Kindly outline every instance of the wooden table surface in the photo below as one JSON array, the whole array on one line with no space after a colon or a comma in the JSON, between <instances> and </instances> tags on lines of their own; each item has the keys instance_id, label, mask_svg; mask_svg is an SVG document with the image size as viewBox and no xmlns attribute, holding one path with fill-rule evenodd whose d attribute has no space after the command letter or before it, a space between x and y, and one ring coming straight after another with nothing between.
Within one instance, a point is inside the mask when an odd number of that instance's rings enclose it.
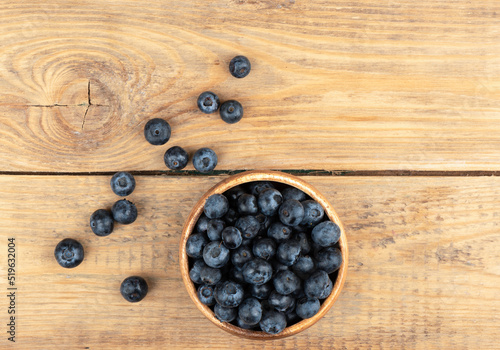
<instances>
[{"instance_id":1,"label":"wooden table surface","mask_svg":"<svg viewBox=\"0 0 500 350\"><path fill-rule=\"evenodd\" d=\"M0 3L0 292L0 349L202 349L499 349L500 284L500 1L490 0L357 1L299 0L157 1L103 0L37 2L5 0ZM181 280L178 257L180 230L192 207L203 193L233 172L248 169L276 169L298 174L325 194L336 209L346 229L351 254L346 284L336 304L320 322L296 336L271 342L244 340L225 333L203 317L189 298ZM138 205L139 219L129 226L118 225L109 237L95 237L88 225L89 215L98 208L109 208L118 198L109 188L110 175L119 170L132 171L138 184L130 199ZM220 156L216 173L201 177L190 164L184 172L170 173L162 161L165 150L176 144L192 153L200 147L211 147ZM246 111L241 122L228 126L216 115L203 115L196 107L197 96L206 89L218 93L222 100L238 99ZM54 247L65 236L80 240L85 248L85 261L73 270L60 269L53 256ZM139 304L126 303L118 292L121 281L132 273L147 277L151 293ZM8 238L16 239L15 343L9 342ZM156 116L168 120L173 130L171 140L164 146L150 146L142 136L145 123ZM253 64L250 76L237 80L228 74L227 63L237 54L247 55Z\"/></svg>"}]
</instances>

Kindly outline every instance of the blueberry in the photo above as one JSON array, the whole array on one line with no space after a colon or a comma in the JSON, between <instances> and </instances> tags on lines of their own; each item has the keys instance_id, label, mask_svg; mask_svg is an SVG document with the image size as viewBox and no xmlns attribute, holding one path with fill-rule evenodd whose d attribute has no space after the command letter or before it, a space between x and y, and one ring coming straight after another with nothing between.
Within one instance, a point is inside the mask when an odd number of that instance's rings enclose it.
<instances>
[{"instance_id":1,"label":"blueberry","mask_svg":"<svg viewBox=\"0 0 500 350\"><path fill-rule=\"evenodd\" d=\"M227 226L222 232L222 240L225 246L229 249L234 249L238 248L241 244L243 240L243 238L241 232L236 228L232 226Z\"/></svg>"},{"instance_id":2,"label":"blueberry","mask_svg":"<svg viewBox=\"0 0 500 350\"><path fill-rule=\"evenodd\" d=\"M162 145L168 142L170 138L171 134L171 128L168 122L159 118L155 118L148 121L145 126L144 130L144 134L146 139L150 144L155 145Z\"/></svg>"},{"instance_id":3,"label":"blueberry","mask_svg":"<svg viewBox=\"0 0 500 350\"><path fill-rule=\"evenodd\" d=\"M244 190L241 186L235 186L226 191L224 194L229 201L229 203L233 206L235 206L237 202L238 197L246 192Z\"/></svg>"},{"instance_id":4,"label":"blueberry","mask_svg":"<svg viewBox=\"0 0 500 350\"><path fill-rule=\"evenodd\" d=\"M235 322L238 327L244 329L251 330L256 326L254 325L249 325L247 324L242 320L238 317L236 317Z\"/></svg>"},{"instance_id":5,"label":"blueberry","mask_svg":"<svg viewBox=\"0 0 500 350\"><path fill-rule=\"evenodd\" d=\"M238 316L244 323L249 325L253 325L257 324L260 320L262 316L262 308L260 303L258 299L251 297L244 300L239 306L238 312Z\"/></svg>"},{"instance_id":6,"label":"blueberry","mask_svg":"<svg viewBox=\"0 0 500 350\"><path fill-rule=\"evenodd\" d=\"M283 202L278 211L280 221L284 224L290 226L296 226L300 224L303 219L304 215L304 209L302 205L299 201L291 199Z\"/></svg>"},{"instance_id":7,"label":"blueberry","mask_svg":"<svg viewBox=\"0 0 500 350\"><path fill-rule=\"evenodd\" d=\"M148 291L148 286L146 282L143 277L137 276L131 276L126 278L125 278L121 284L120 289L121 294L127 301L132 302L138 302L142 300L146 295Z\"/></svg>"},{"instance_id":8,"label":"blueberry","mask_svg":"<svg viewBox=\"0 0 500 350\"><path fill-rule=\"evenodd\" d=\"M106 236L112 233L114 225L113 218L111 212L107 210L103 209L98 209L91 215L90 220L90 226L93 232L98 236Z\"/></svg>"},{"instance_id":9,"label":"blueberry","mask_svg":"<svg viewBox=\"0 0 500 350\"><path fill-rule=\"evenodd\" d=\"M329 296L333 288L333 284L328 275L324 270L318 270L312 274L304 283L304 291L307 297L312 298L324 299Z\"/></svg>"},{"instance_id":10,"label":"blueberry","mask_svg":"<svg viewBox=\"0 0 500 350\"><path fill-rule=\"evenodd\" d=\"M241 104L235 100L228 100L222 104L219 111L221 119L225 122L229 124L233 124L238 122L242 119L243 115L243 108Z\"/></svg>"},{"instance_id":11,"label":"blueberry","mask_svg":"<svg viewBox=\"0 0 500 350\"><path fill-rule=\"evenodd\" d=\"M243 276L246 283L259 285L264 284L271 280L273 270L271 265L266 261L262 259L258 258L254 258L254 259L246 263L243 267Z\"/></svg>"},{"instance_id":12,"label":"blueberry","mask_svg":"<svg viewBox=\"0 0 500 350\"><path fill-rule=\"evenodd\" d=\"M295 240L299 242L301 251L299 252L303 255L307 254L311 251L312 247L311 248L311 243L309 240L309 235L304 232L299 232L292 238ZM300 226L295 226L298 227Z\"/></svg>"},{"instance_id":13,"label":"blueberry","mask_svg":"<svg viewBox=\"0 0 500 350\"><path fill-rule=\"evenodd\" d=\"M225 281L216 285L215 292L215 299L217 303L221 306L229 308L238 307L243 300L244 296L244 291L243 287L239 284L235 282L231 281Z\"/></svg>"},{"instance_id":14,"label":"blueberry","mask_svg":"<svg viewBox=\"0 0 500 350\"><path fill-rule=\"evenodd\" d=\"M239 229L241 232L244 238L249 239L256 237L259 232L260 228L260 224L256 217L249 215L248 216L244 216L239 218L236 222L235 227Z\"/></svg>"},{"instance_id":15,"label":"blueberry","mask_svg":"<svg viewBox=\"0 0 500 350\"><path fill-rule=\"evenodd\" d=\"M289 267L281 263L276 260L272 260L271 262L273 270L273 275L275 275L280 272L283 271L288 270L289 268Z\"/></svg>"},{"instance_id":16,"label":"blueberry","mask_svg":"<svg viewBox=\"0 0 500 350\"><path fill-rule=\"evenodd\" d=\"M133 223L136 219L138 214L136 206L131 202L125 199L121 199L114 203L111 209L114 220L119 223L124 224L129 224Z\"/></svg>"},{"instance_id":17,"label":"blueberry","mask_svg":"<svg viewBox=\"0 0 500 350\"><path fill-rule=\"evenodd\" d=\"M237 267L242 268L244 264L253 259L253 255L250 247L248 246L241 246L235 250L232 254L231 259L232 264Z\"/></svg>"},{"instance_id":18,"label":"blueberry","mask_svg":"<svg viewBox=\"0 0 500 350\"><path fill-rule=\"evenodd\" d=\"M246 77L249 73L251 69L251 65L250 62L247 57L240 55L235 57L230 61L229 68L231 75L237 78L242 78Z\"/></svg>"},{"instance_id":19,"label":"blueberry","mask_svg":"<svg viewBox=\"0 0 500 350\"><path fill-rule=\"evenodd\" d=\"M267 181L257 181L249 183L248 188L249 192L256 197L258 197L263 190L267 188L274 188L274 186L271 182Z\"/></svg>"},{"instance_id":20,"label":"blueberry","mask_svg":"<svg viewBox=\"0 0 500 350\"><path fill-rule=\"evenodd\" d=\"M211 267L216 268L220 268L224 266L228 262L230 258L230 254L229 249L226 248L222 242L216 241L211 241L204 247L203 252L203 257L205 264Z\"/></svg>"},{"instance_id":21,"label":"blueberry","mask_svg":"<svg viewBox=\"0 0 500 350\"><path fill-rule=\"evenodd\" d=\"M225 223L223 220L217 219L213 219L208 222L207 229L207 234L208 238L212 241L220 241L222 238L222 232L225 227Z\"/></svg>"},{"instance_id":22,"label":"blueberry","mask_svg":"<svg viewBox=\"0 0 500 350\"><path fill-rule=\"evenodd\" d=\"M214 313L217 319L218 319L222 322L229 322L233 321L236 317L238 312L238 308L230 308L224 307L218 304L215 304L214 311Z\"/></svg>"},{"instance_id":23,"label":"blueberry","mask_svg":"<svg viewBox=\"0 0 500 350\"><path fill-rule=\"evenodd\" d=\"M182 148L178 146L173 146L166 151L164 155L164 162L167 167L172 170L181 170L186 167L187 163L188 163L189 157L188 153Z\"/></svg>"},{"instance_id":24,"label":"blueberry","mask_svg":"<svg viewBox=\"0 0 500 350\"><path fill-rule=\"evenodd\" d=\"M303 280L307 279L315 270L316 268L315 264L313 260L310 256L300 256L292 267L292 271Z\"/></svg>"},{"instance_id":25,"label":"blueberry","mask_svg":"<svg viewBox=\"0 0 500 350\"><path fill-rule=\"evenodd\" d=\"M83 261L84 257L84 253L83 246L79 242L75 240L70 238L66 238L59 242L56 247L54 253L56 260L59 264L61 266L65 268L73 268L79 265Z\"/></svg>"},{"instance_id":26,"label":"blueberry","mask_svg":"<svg viewBox=\"0 0 500 350\"><path fill-rule=\"evenodd\" d=\"M307 199L307 195L302 191L294 187L286 187L282 192L284 202L285 201L292 199L297 200L297 201L301 202Z\"/></svg>"},{"instance_id":27,"label":"blueberry","mask_svg":"<svg viewBox=\"0 0 500 350\"><path fill-rule=\"evenodd\" d=\"M203 304L211 306L211 305L215 304L214 290L214 286L212 285L201 285L198 287L197 294L199 299Z\"/></svg>"},{"instance_id":28,"label":"blueberry","mask_svg":"<svg viewBox=\"0 0 500 350\"><path fill-rule=\"evenodd\" d=\"M110 181L111 188L114 193L119 196L128 196L134 191L136 184L134 177L130 173L126 172L118 172L113 175Z\"/></svg>"},{"instance_id":29,"label":"blueberry","mask_svg":"<svg viewBox=\"0 0 500 350\"><path fill-rule=\"evenodd\" d=\"M219 98L215 93L208 91L207 91L200 94L197 100L197 104L200 110L204 113L209 114L215 112L219 108L220 102Z\"/></svg>"},{"instance_id":30,"label":"blueberry","mask_svg":"<svg viewBox=\"0 0 500 350\"><path fill-rule=\"evenodd\" d=\"M192 267L189 272L190 279L194 282L194 283L199 284L203 283L200 276L201 268L205 266L207 266L206 265L203 260L204 259L199 259L195 260Z\"/></svg>"},{"instance_id":31,"label":"blueberry","mask_svg":"<svg viewBox=\"0 0 500 350\"><path fill-rule=\"evenodd\" d=\"M296 313L295 309L294 309L285 313L286 319L288 325L291 325L301 320L299 316Z\"/></svg>"},{"instance_id":32,"label":"blueberry","mask_svg":"<svg viewBox=\"0 0 500 350\"><path fill-rule=\"evenodd\" d=\"M276 256L278 261L283 264L288 266L292 266L297 260L300 255L301 250L300 243L295 240L289 240L279 244L277 249Z\"/></svg>"},{"instance_id":33,"label":"blueberry","mask_svg":"<svg viewBox=\"0 0 500 350\"><path fill-rule=\"evenodd\" d=\"M266 284L258 285L250 284L248 287L248 291L250 295L258 299L262 300L266 299L267 300L274 287L273 287L271 283L264 283Z\"/></svg>"},{"instance_id":34,"label":"blueberry","mask_svg":"<svg viewBox=\"0 0 500 350\"><path fill-rule=\"evenodd\" d=\"M318 269L324 270L327 274L331 274L339 269L342 263L342 256L341 252L338 248L332 247L327 247L318 252L315 256L315 258Z\"/></svg>"},{"instance_id":35,"label":"blueberry","mask_svg":"<svg viewBox=\"0 0 500 350\"><path fill-rule=\"evenodd\" d=\"M239 283L245 283L243 275L243 271L242 267L233 266L230 270L229 273L230 278L235 281Z\"/></svg>"},{"instance_id":36,"label":"blueberry","mask_svg":"<svg viewBox=\"0 0 500 350\"><path fill-rule=\"evenodd\" d=\"M322 247L326 247L331 246L337 243L340 237L340 229L338 225L331 221L324 221L314 227L311 232L311 236L313 241Z\"/></svg>"},{"instance_id":37,"label":"blueberry","mask_svg":"<svg viewBox=\"0 0 500 350\"><path fill-rule=\"evenodd\" d=\"M249 215L257 214L258 210L257 202L257 198L254 195L246 194L247 193L240 195L237 201L237 208L239 213L243 215L246 215L251 214Z\"/></svg>"},{"instance_id":38,"label":"blueberry","mask_svg":"<svg viewBox=\"0 0 500 350\"><path fill-rule=\"evenodd\" d=\"M305 297L307 298L302 298L297 301L296 306L296 311L297 315L303 319L305 319L309 318L313 316L319 311L320 307L320 303L318 299L316 298L309 298Z\"/></svg>"},{"instance_id":39,"label":"blueberry","mask_svg":"<svg viewBox=\"0 0 500 350\"><path fill-rule=\"evenodd\" d=\"M223 218L227 225L234 225L239 217L239 216L238 212L234 209L230 207L228 210L228 212L224 216Z\"/></svg>"},{"instance_id":40,"label":"blueberry","mask_svg":"<svg viewBox=\"0 0 500 350\"><path fill-rule=\"evenodd\" d=\"M289 270L285 270L277 273L273 280L273 284L277 292L281 294L286 295L290 294L301 288L301 281L299 277Z\"/></svg>"},{"instance_id":41,"label":"blueberry","mask_svg":"<svg viewBox=\"0 0 500 350\"><path fill-rule=\"evenodd\" d=\"M273 222L268 229L267 233L268 237L272 238L278 243L287 241L291 236L292 234L292 229L289 227L285 225L280 222Z\"/></svg>"},{"instance_id":42,"label":"blueberry","mask_svg":"<svg viewBox=\"0 0 500 350\"><path fill-rule=\"evenodd\" d=\"M207 218L205 214L201 214L196 224L195 228L197 232L206 232L208 227L208 223L210 220L211 219Z\"/></svg>"},{"instance_id":43,"label":"blueberry","mask_svg":"<svg viewBox=\"0 0 500 350\"><path fill-rule=\"evenodd\" d=\"M308 227L312 227L322 221L324 214L324 210L322 206L317 202L313 200L306 200L301 202L303 206L304 210L304 217L301 224Z\"/></svg>"},{"instance_id":44,"label":"blueberry","mask_svg":"<svg viewBox=\"0 0 500 350\"><path fill-rule=\"evenodd\" d=\"M272 216L276 214L280 205L282 204L283 200L281 193L277 190L273 188L266 188L261 191L258 197L258 205L261 213L267 216Z\"/></svg>"},{"instance_id":45,"label":"blueberry","mask_svg":"<svg viewBox=\"0 0 500 350\"><path fill-rule=\"evenodd\" d=\"M212 149L208 148L201 148L196 151L193 157L193 165L198 172L204 173L208 173L214 170L218 162L218 159L216 154Z\"/></svg>"},{"instance_id":46,"label":"blueberry","mask_svg":"<svg viewBox=\"0 0 500 350\"><path fill-rule=\"evenodd\" d=\"M276 291L272 291L270 295L268 300L269 304L273 307L278 311L280 311L284 312L288 309L295 305L295 300L292 296L288 295L283 295L279 293Z\"/></svg>"},{"instance_id":47,"label":"blueberry","mask_svg":"<svg viewBox=\"0 0 500 350\"><path fill-rule=\"evenodd\" d=\"M204 207L204 212L206 216L210 219L215 219L222 218L227 212L229 208L229 204L227 199L224 195L220 194L214 194L209 196L206 201Z\"/></svg>"},{"instance_id":48,"label":"blueberry","mask_svg":"<svg viewBox=\"0 0 500 350\"><path fill-rule=\"evenodd\" d=\"M255 216L255 217L258 221L260 225L259 232L259 234L267 234L267 231L272 222L272 218L264 215L265 214L260 213Z\"/></svg>"},{"instance_id":49,"label":"blueberry","mask_svg":"<svg viewBox=\"0 0 500 350\"><path fill-rule=\"evenodd\" d=\"M253 250L254 256L262 259L267 260L271 259L275 256L276 252L276 246L277 246L274 240L270 238L262 238L255 241L253 246Z\"/></svg>"},{"instance_id":50,"label":"blueberry","mask_svg":"<svg viewBox=\"0 0 500 350\"><path fill-rule=\"evenodd\" d=\"M285 329L287 324L285 315L283 313L276 311L267 311L269 312L264 312L260 322L259 323L261 330L269 334L278 334Z\"/></svg>"},{"instance_id":51,"label":"blueberry","mask_svg":"<svg viewBox=\"0 0 500 350\"><path fill-rule=\"evenodd\" d=\"M214 268L208 266L204 266L200 268L200 278L204 284L209 285L214 285L218 283L222 278L222 273L220 269Z\"/></svg>"},{"instance_id":52,"label":"blueberry","mask_svg":"<svg viewBox=\"0 0 500 350\"><path fill-rule=\"evenodd\" d=\"M194 233L196 234L191 234L188 238L186 244L186 251L187 255L193 258L200 258L203 256L203 252L204 248L208 242L208 241L204 234L202 233Z\"/></svg>"}]
</instances>

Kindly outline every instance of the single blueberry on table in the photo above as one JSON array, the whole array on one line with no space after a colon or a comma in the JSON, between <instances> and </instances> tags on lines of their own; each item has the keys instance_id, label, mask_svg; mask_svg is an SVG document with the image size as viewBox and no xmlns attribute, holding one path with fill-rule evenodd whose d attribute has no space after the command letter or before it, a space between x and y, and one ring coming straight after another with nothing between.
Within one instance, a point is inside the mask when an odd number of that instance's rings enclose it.
<instances>
[{"instance_id":1,"label":"single blueberry on table","mask_svg":"<svg viewBox=\"0 0 500 350\"><path fill-rule=\"evenodd\" d=\"M182 148L178 146L173 146L166 151L164 155L164 162L167 167L172 170L181 170L186 167L189 160L189 156L187 152Z\"/></svg>"},{"instance_id":2,"label":"single blueberry on table","mask_svg":"<svg viewBox=\"0 0 500 350\"><path fill-rule=\"evenodd\" d=\"M285 315L281 312L275 311L268 311L264 312L260 322L259 323L261 330L269 334L278 334L284 330L287 324Z\"/></svg>"},{"instance_id":3,"label":"single blueberry on table","mask_svg":"<svg viewBox=\"0 0 500 350\"><path fill-rule=\"evenodd\" d=\"M324 216L324 210L322 206L317 202L313 200L306 200L301 202L303 206L304 210L304 217L301 224L307 227L312 227L321 222Z\"/></svg>"},{"instance_id":4,"label":"single blueberry on table","mask_svg":"<svg viewBox=\"0 0 500 350\"><path fill-rule=\"evenodd\" d=\"M188 238L186 244L186 251L187 255L193 258L201 258L203 255L203 251L205 246L208 242L207 238L206 238L205 234L201 233L194 233L196 234L191 234Z\"/></svg>"},{"instance_id":5,"label":"single blueberry on table","mask_svg":"<svg viewBox=\"0 0 500 350\"><path fill-rule=\"evenodd\" d=\"M214 309L214 313L217 319L218 319L222 322L229 322L233 321L236 317L238 312L238 308L235 307L233 308L224 307L216 303Z\"/></svg>"},{"instance_id":6,"label":"single blueberry on table","mask_svg":"<svg viewBox=\"0 0 500 350\"><path fill-rule=\"evenodd\" d=\"M283 197L279 191L273 188L266 188L261 191L258 197L258 205L261 213L267 216L272 216L276 214L279 208L283 201Z\"/></svg>"},{"instance_id":7,"label":"single blueberry on table","mask_svg":"<svg viewBox=\"0 0 500 350\"><path fill-rule=\"evenodd\" d=\"M262 308L260 303L258 299L251 297L246 299L239 305L238 312L238 316L245 324L249 325L253 325L257 324L260 320L262 316Z\"/></svg>"},{"instance_id":8,"label":"single blueberry on table","mask_svg":"<svg viewBox=\"0 0 500 350\"><path fill-rule=\"evenodd\" d=\"M292 293L296 291L301 288L301 281L299 277L289 270L285 270L278 273L276 275L273 279L273 284L277 292L283 295L287 295Z\"/></svg>"},{"instance_id":9,"label":"single blueberry on table","mask_svg":"<svg viewBox=\"0 0 500 350\"><path fill-rule=\"evenodd\" d=\"M219 305L228 308L238 307L243 300L244 296L244 291L243 287L239 284L235 282L231 281L224 281L216 285L215 292L215 300Z\"/></svg>"},{"instance_id":10,"label":"single blueberry on table","mask_svg":"<svg viewBox=\"0 0 500 350\"><path fill-rule=\"evenodd\" d=\"M229 204L227 199L224 195L220 194L214 194L209 196L205 202L204 208L204 212L206 216L210 219L218 219L223 217L227 212L229 208Z\"/></svg>"},{"instance_id":11,"label":"single blueberry on table","mask_svg":"<svg viewBox=\"0 0 500 350\"><path fill-rule=\"evenodd\" d=\"M252 239L258 235L260 228L260 224L256 217L255 216L247 215L248 216L243 216L239 218L236 222L235 227L240 230L244 238L248 239Z\"/></svg>"},{"instance_id":12,"label":"single blueberry on table","mask_svg":"<svg viewBox=\"0 0 500 350\"><path fill-rule=\"evenodd\" d=\"M114 203L111 209L112 214L115 221L122 224L129 224L133 223L136 219L138 215L137 209L135 205L131 202L126 199L122 199Z\"/></svg>"},{"instance_id":13,"label":"single blueberry on table","mask_svg":"<svg viewBox=\"0 0 500 350\"><path fill-rule=\"evenodd\" d=\"M234 249L238 248L241 244L243 240L243 238L241 232L236 228L232 226L227 226L222 232L222 240L225 246L229 249Z\"/></svg>"},{"instance_id":14,"label":"single blueberry on table","mask_svg":"<svg viewBox=\"0 0 500 350\"><path fill-rule=\"evenodd\" d=\"M123 280L120 287L120 291L122 295L127 301L132 302L138 302L142 300L146 295L148 291L148 286L146 282L143 277L137 276L130 276Z\"/></svg>"},{"instance_id":15,"label":"single blueberry on table","mask_svg":"<svg viewBox=\"0 0 500 350\"><path fill-rule=\"evenodd\" d=\"M304 208L300 202L292 199L293 200L288 200L283 202L278 211L280 221L284 224L290 226L295 226L299 225L302 221L304 216Z\"/></svg>"},{"instance_id":16,"label":"single blueberry on table","mask_svg":"<svg viewBox=\"0 0 500 350\"><path fill-rule=\"evenodd\" d=\"M221 119L225 122L229 124L233 124L238 122L242 119L243 115L243 108L241 104L235 100L228 100L222 104L219 111Z\"/></svg>"},{"instance_id":17,"label":"single blueberry on table","mask_svg":"<svg viewBox=\"0 0 500 350\"><path fill-rule=\"evenodd\" d=\"M296 304L296 308L295 308L297 315L303 319L305 319L309 318L313 316L319 311L320 307L320 303L318 299L316 298L309 298L305 297L298 300Z\"/></svg>"},{"instance_id":18,"label":"single blueberry on table","mask_svg":"<svg viewBox=\"0 0 500 350\"><path fill-rule=\"evenodd\" d=\"M288 240L280 243L277 249L276 256L278 261L283 264L288 266L292 266L296 262L300 255L301 249L300 243L295 240Z\"/></svg>"},{"instance_id":19,"label":"single blueberry on table","mask_svg":"<svg viewBox=\"0 0 500 350\"><path fill-rule=\"evenodd\" d=\"M229 70L232 76L236 77L237 78L243 78L247 76L250 72L251 68L251 64L247 57L240 55L238 55L231 60L229 64Z\"/></svg>"},{"instance_id":20,"label":"single blueberry on table","mask_svg":"<svg viewBox=\"0 0 500 350\"><path fill-rule=\"evenodd\" d=\"M197 104L199 109L204 113L209 114L215 112L219 108L220 102L219 98L215 93L208 91L207 91L200 94L197 100Z\"/></svg>"},{"instance_id":21,"label":"single blueberry on table","mask_svg":"<svg viewBox=\"0 0 500 350\"><path fill-rule=\"evenodd\" d=\"M324 221L315 226L312 230L311 233L312 240L319 245L323 247L327 247L332 246L337 243L340 237L340 229L338 225L331 221Z\"/></svg>"},{"instance_id":22,"label":"single blueberry on table","mask_svg":"<svg viewBox=\"0 0 500 350\"><path fill-rule=\"evenodd\" d=\"M316 269L315 263L314 263L313 259L309 256L299 256L299 257L295 263L292 267L292 271L303 280L307 279Z\"/></svg>"},{"instance_id":23,"label":"single blueberry on table","mask_svg":"<svg viewBox=\"0 0 500 350\"><path fill-rule=\"evenodd\" d=\"M281 311L284 312L289 309L293 306L295 305L295 299L290 295L283 295L279 293L275 290L276 291L272 291L268 299L269 305L273 306L277 311Z\"/></svg>"},{"instance_id":24,"label":"single blueberry on table","mask_svg":"<svg viewBox=\"0 0 500 350\"><path fill-rule=\"evenodd\" d=\"M218 162L218 158L216 154L212 149L208 148L201 148L196 151L193 157L193 165L198 172L204 173L208 173L214 170Z\"/></svg>"},{"instance_id":25,"label":"single blueberry on table","mask_svg":"<svg viewBox=\"0 0 500 350\"><path fill-rule=\"evenodd\" d=\"M257 214L258 210L257 199L254 195L248 194L247 195L246 193L239 196L237 202L237 208L239 213L243 215L252 215Z\"/></svg>"},{"instance_id":26,"label":"single blueberry on table","mask_svg":"<svg viewBox=\"0 0 500 350\"><path fill-rule=\"evenodd\" d=\"M112 233L114 227L114 223L112 215L110 211L103 209L98 209L91 215L90 220L90 226L94 234L98 236L106 236Z\"/></svg>"},{"instance_id":27,"label":"single blueberry on table","mask_svg":"<svg viewBox=\"0 0 500 350\"><path fill-rule=\"evenodd\" d=\"M214 290L214 286L212 285L200 285L198 288L197 293L199 300L204 304L210 306L214 304L215 304Z\"/></svg>"},{"instance_id":28,"label":"single blueberry on table","mask_svg":"<svg viewBox=\"0 0 500 350\"><path fill-rule=\"evenodd\" d=\"M155 118L148 121L145 126L144 130L144 134L146 139L150 144L155 145L162 145L168 142L170 138L171 134L171 128L168 122L159 118Z\"/></svg>"},{"instance_id":29,"label":"single blueberry on table","mask_svg":"<svg viewBox=\"0 0 500 350\"><path fill-rule=\"evenodd\" d=\"M211 267L216 268L220 268L224 266L229 261L230 257L230 252L221 241L212 241L205 245L203 252L203 257L205 264Z\"/></svg>"},{"instance_id":30,"label":"single blueberry on table","mask_svg":"<svg viewBox=\"0 0 500 350\"><path fill-rule=\"evenodd\" d=\"M205 265L206 266L201 267L199 275L202 282L203 283L207 285L214 285L218 283L222 278L222 273L220 269L210 267Z\"/></svg>"},{"instance_id":31,"label":"single blueberry on table","mask_svg":"<svg viewBox=\"0 0 500 350\"><path fill-rule=\"evenodd\" d=\"M189 272L190 280L197 284L201 284L203 283L200 276L201 268L202 268L206 265L203 260L203 259L199 259L195 260Z\"/></svg>"},{"instance_id":32,"label":"single blueberry on table","mask_svg":"<svg viewBox=\"0 0 500 350\"><path fill-rule=\"evenodd\" d=\"M220 241L222 238L221 233L222 235L222 232L225 227L225 223L223 220L217 219L213 219L208 222L207 229L207 234L208 238L212 241Z\"/></svg>"},{"instance_id":33,"label":"single blueberry on table","mask_svg":"<svg viewBox=\"0 0 500 350\"><path fill-rule=\"evenodd\" d=\"M339 269L342 263L342 256L341 252L338 248L332 247L328 247L321 250L315 254L315 258L318 269L324 270L327 274L331 274Z\"/></svg>"},{"instance_id":34,"label":"single blueberry on table","mask_svg":"<svg viewBox=\"0 0 500 350\"><path fill-rule=\"evenodd\" d=\"M251 247L247 246L241 246L235 250L232 254L231 259L232 264L239 268L243 268L244 264L253 259L253 255L252 252Z\"/></svg>"},{"instance_id":35,"label":"single blueberry on table","mask_svg":"<svg viewBox=\"0 0 500 350\"><path fill-rule=\"evenodd\" d=\"M292 234L292 229L288 226L285 225L280 222L273 222L269 227L267 232L267 236L273 239L277 242L279 243L287 241L291 236Z\"/></svg>"},{"instance_id":36,"label":"single blueberry on table","mask_svg":"<svg viewBox=\"0 0 500 350\"><path fill-rule=\"evenodd\" d=\"M56 247L54 252L55 258L59 265L65 268L73 268L79 265L83 261L84 257L84 251L83 246L79 242L75 240L70 238L66 238L59 242Z\"/></svg>"},{"instance_id":37,"label":"single blueberry on table","mask_svg":"<svg viewBox=\"0 0 500 350\"><path fill-rule=\"evenodd\" d=\"M243 267L243 271L242 271L244 279L246 283L259 285L264 284L271 280L273 270L271 265L266 261L262 259L258 258L254 258L254 259L246 263Z\"/></svg>"},{"instance_id":38,"label":"single blueberry on table","mask_svg":"<svg viewBox=\"0 0 500 350\"><path fill-rule=\"evenodd\" d=\"M318 270L312 274L304 283L304 291L306 296L310 298L314 298L323 299L327 298L330 294L333 288L333 284L328 275L324 270Z\"/></svg>"},{"instance_id":39,"label":"single blueberry on table","mask_svg":"<svg viewBox=\"0 0 500 350\"><path fill-rule=\"evenodd\" d=\"M269 260L273 258L275 256L276 252L276 248L277 246L275 241L271 238L263 238L256 240L253 245L253 250L254 256L265 260Z\"/></svg>"},{"instance_id":40,"label":"single blueberry on table","mask_svg":"<svg viewBox=\"0 0 500 350\"><path fill-rule=\"evenodd\" d=\"M256 285L252 284L248 285L248 291L250 295L256 298L261 300L268 299L270 294L273 290L273 288L274 288L270 282L260 285Z\"/></svg>"},{"instance_id":41,"label":"single blueberry on table","mask_svg":"<svg viewBox=\"0 0 500 350\"><path fill-rule=\"evenodd\" d=\"M136 184L134 177L130 173L126 172L118 172L113 175L110 181L111 188L114 193L119 196L128 196L134 191Z\"/></svg>"},{"instance_id":42,"label":"single blueberry on table","mask_svg":"<svg viewBox=\"0 0 500 350\"><path fill-rule=\"evenodd\" d=\"M307 199L307 195L302 191L294 187L286 187L282 192L284 202L285 201L292 199L297 200L297 201L301 202Z\"/></svg>"}]
</instances>

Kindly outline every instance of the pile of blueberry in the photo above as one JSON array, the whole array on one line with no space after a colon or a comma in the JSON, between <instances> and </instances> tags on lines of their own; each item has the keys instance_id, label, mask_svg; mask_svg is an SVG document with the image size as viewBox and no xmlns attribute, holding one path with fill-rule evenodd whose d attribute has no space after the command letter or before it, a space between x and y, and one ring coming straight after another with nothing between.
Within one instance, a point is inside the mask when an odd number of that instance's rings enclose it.
<instances>
[{"instance_id":1,"label":"pile of blueberry","mask_svg":"<svg viewBox=\"0 0 500 350\"><path fill-rule=\"evenodd\" d=\"M221 322L229 322L243 329L260 330L270 334L280 333L288 326L313 316L319 311L322 301L330 295L343 258L339 249L340 227L325 216L323 207L299 189L274 182L260 181L234 187L223 194L214 194L205 201L204 210L186 244L186 251L189 258L189 276L196 287L199 300L212 308L215 315Z\"/></svg>"}]
</instances>

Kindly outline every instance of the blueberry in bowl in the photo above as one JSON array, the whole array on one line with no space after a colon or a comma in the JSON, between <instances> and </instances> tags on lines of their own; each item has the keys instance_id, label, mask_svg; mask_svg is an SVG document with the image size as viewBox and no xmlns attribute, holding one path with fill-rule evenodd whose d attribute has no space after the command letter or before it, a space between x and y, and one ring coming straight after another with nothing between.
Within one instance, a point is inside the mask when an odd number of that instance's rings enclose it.
<instances>
[{"instance_id":1,"label":"blueberry in bowl","mask_svg":"<svg viewBox=\"0 0 500 350\"><path fill-rule=\"evenodd\" d=\"M311 326L323 317L333 305L340 293L346 278L348 257L347 239L341 222L327 199L313 187L301 179L291 175L274 171L247 171L227 178L206 192L193 208L183 228L180 245L180 258L181 274L188 293L197 307L212 323L232 334L251 339L276 339L294 335Z\"/></svg>"}]
</instances>

